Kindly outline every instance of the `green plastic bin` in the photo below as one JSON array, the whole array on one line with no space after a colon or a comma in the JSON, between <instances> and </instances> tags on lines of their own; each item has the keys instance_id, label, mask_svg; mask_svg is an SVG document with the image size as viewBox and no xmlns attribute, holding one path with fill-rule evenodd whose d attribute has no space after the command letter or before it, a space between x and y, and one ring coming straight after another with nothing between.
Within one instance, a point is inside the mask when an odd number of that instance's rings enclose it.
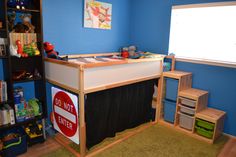
<instances>
[{"instance_id":1,"label":"green plastic bin","mask_svg":"<svg viewBox=\"0 0 236 157\"><path fill-rule=\"evenodd\" d=\"M196 125L200 127L204 128L208 130L214 130L215 124L201 119L196 119Z\"/></svg>"},{"instance_id":2,"label":"green plastic bin","mask_svg":"<svg viewBox=\"0 0 236 157\"><path fill-rule=\"evenodd\" d=\"M213 131L207 130L203 128L196 126L195 126L197 134L201 135L202 136L206 137L210 139L212 139L213 135Z\"/></svg>"}]
</instances>

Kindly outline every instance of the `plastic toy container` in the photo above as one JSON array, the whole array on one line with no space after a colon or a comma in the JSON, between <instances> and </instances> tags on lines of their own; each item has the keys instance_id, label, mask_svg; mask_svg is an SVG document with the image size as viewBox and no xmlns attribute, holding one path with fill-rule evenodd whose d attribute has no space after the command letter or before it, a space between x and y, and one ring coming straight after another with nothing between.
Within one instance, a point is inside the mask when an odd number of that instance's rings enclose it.
<instances>
[{"instance_id":1,"label":"plastic toy container","mask_svg":"<svg viewBox=\"0 0 236 157\"><path fill-rule=\"evenodd\" d=\"M194 117L184 114L185 113L178 112L179 116L180 115L179 119L179 123L180 127L190 130L194 129L193 128L194 122Z\"/></svg>"},{"instance_id":2,"label":"plastic toy container","mask_svg":"<svg viewBox=\"0 0 236 157\"><path fill-rule=\"evenodd\" d=\"M180 99L180 103L186 106L193 107L197 106L196 105L196 101L194 100L189 99L181 97L179 97Z\"/></svg>"},{"instance_id":3,"label":"plastic toy container","mask_svg":"<svg viewBox=\"0 0 236 157\"><path fill-rule=\"evenodd\" d=\"M23 128L22 127L18 127L7 131L2 134L2 138L3 137L9 134L14 134L19 135L16 138L6 141L2 144L4 144L3 151L3 156L6 157L14 157L24 153L27 152L27 139L26 134Z\"/></svg>"},{"instance_id":4,"label":"plastic toy container","mask_svg":"<svg viewBox=\"0 0 236 157\"><path fill-rule=\"evenodd\" d=\"M215 124L201 119L196 119L196 125L200 127L204 128L208 130L214 130Z\"/></svg>"},{"instance_id":5,"label":"plastic toy container","mask_svg":"<svg viewBox=\"0 0 236 157\"><path fill-rule=\"evenodd\" d=\"M193 116L195 115L195 109L191 108L181 105L179 105L180 107L180 112L183 113Z\"/></svg>"},{"instance_id":6,"label":"plastic toy container","mask_svg":"<svg viewBox=\"0 0 236 157\"><path fill-rule=\"evenodd\" d=\"M212 139L213 135L213 131L210 131L200 127L196 126L195 125L196 131L196 133L202 136L206 137L210 139Z\"/></svg>"},{"instance_id":7,"label":"plastic toy container","mask_svg":"<svg viewBox=\"0 0 236 157\"><path fill-rule=\"evenodd\" d=\"M176 79L169 78L165 78L166 82L166 92L165 99L172 100L172 101L176 101L177 97L178 89L178 80Z\"/></svg>"},{"instance_id":8,"label":"plastic toy container","mask_svg":"<svg viewBox=\"0 0 236 157\"><path fill-rule=\"evenodd\" d=\"M164 109L164 120L171 123L174 123L175 118L176 106L176 102L171 101L167 100L165 100L163 101Z\"/></svg>"}]
</instances>

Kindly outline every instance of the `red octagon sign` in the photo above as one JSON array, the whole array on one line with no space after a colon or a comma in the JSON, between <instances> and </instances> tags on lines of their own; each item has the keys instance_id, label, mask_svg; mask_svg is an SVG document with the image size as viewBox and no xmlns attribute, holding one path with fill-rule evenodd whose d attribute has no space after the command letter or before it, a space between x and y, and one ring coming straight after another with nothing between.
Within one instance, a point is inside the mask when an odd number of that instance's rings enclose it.
<instances>
[{"instance_id":1,"label":"red octagon sign","mask_svg":"<svg viewBox=\"0 0 236 157\"><path fill-rule=\"evenodd\" d=\"M57 124L59 128L66 136L70 137L74 136L77 131L78 121L78 117L76 111L75 104L74 106L73 102L67 93L60 91L55 94L53 101L54 119Z\"/></svg>"}]
</instances>

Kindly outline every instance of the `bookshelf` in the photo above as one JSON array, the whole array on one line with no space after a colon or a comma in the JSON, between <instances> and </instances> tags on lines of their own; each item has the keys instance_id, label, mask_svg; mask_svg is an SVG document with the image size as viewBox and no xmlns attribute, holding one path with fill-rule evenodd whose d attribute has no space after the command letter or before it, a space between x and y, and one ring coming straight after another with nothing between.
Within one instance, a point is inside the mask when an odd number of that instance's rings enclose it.
<instances>
[{"instance_id":1,"label":"bookshelf","mask_svg":"<svg viewBox=\"0 0 236 157\"><path fill-rule=\"evenodd\" d=\"M0 19L3 23L3 26L0 30L1 38L8 39L5 46L6 50L6 56L0 56L0 58L2 65L2 75L0 79L7 82L7 92L8 100L0 103L0 109L7 105L9 105L13 109L15 122L13 125L9 123L5 125L0 125L0 131L6 130L18 126L23 126L29 123L40 120L44 121L47 116L46 95L46 90L45 77L43 56L43 42L42 19L42 0L29 0L29 4L23 9L18 9L11 6L10 8L8 5L7 0L3 0L1 3L1 15L4 15ZM25 120L19 120L18 121L19 117L17 117L19 110L16 106L17 102L16 97L17 92L16 93L16 89L20 87L25 95L20 99L20 103L26 103L29 107L28 101L34 98L39 100L40 115L35 115L30 117L26 114L22 116ZM31 19L30 24L34 27L33 32L27 32L27 28L25 32L16 32L16 27L13 32L13 30L10 24L9 15L11 14L15 14L17 20L13 22L15 27L21 19L21 24L26 25L21 17L22 16L30 15ZM30 54L26 57L17 57L12 55L11 46L13 45L14 47L19 49L16 44L16 40L20 40L22 44L23 51L26 51L27 46L29 47L31 43L35 43L34 51ZM38 55L32 54L38 50L40 54ZM22 77L17 77L20 72L22 72ZM32 36L32 35L36 37L32 39L28 37ZM24 109L27 111L28 107ZM23 76L24 72L26 76Z\"/></svg>"}]
</instances>

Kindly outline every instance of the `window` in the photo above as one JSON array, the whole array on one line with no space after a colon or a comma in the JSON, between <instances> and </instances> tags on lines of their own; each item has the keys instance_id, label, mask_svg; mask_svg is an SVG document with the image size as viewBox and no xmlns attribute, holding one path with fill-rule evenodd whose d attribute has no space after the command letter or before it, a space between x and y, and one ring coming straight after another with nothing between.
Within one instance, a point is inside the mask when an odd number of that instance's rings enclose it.
<instances>
[{"instance_id":1,"label":"window","mask_svg":"<svg viewBox=\"0 0 236 157\"><path fill-rule=\"evenodd\" d=\"M236 2L226 2L222 3L215 3L201 4L189 5L173 6L172 8L171 23L170 34L169 49L169 53L174 53L177 58L195 61L204 61L217 63L222 64L228 64L232 65L236 68Z\"/></svg>"}]
</instances>

